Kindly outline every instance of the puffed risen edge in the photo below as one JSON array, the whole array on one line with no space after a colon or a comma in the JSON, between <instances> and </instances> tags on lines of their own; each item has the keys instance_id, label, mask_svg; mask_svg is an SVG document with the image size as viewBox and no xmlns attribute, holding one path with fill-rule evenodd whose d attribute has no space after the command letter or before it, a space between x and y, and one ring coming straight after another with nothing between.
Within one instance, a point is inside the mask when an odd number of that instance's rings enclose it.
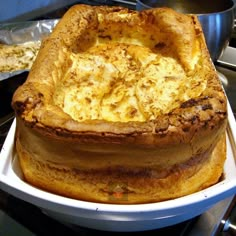
<instances>
[{"instance_id":1,"label":"puffed risen edge","mask_svg":"<svg viewBox=\"0 0 236 236\"><path fill-rule=\"evenodd\" d=\"M58 139L72 139L84 143L88 142L99 143L135 144L139 145L158 146L193 142L207 136L215 135L226 126L227 113L226 98L220 82L208 52L200 25L196 17L189 15L194 23L196 30L196 34L199 38L201 42L202 57L205 67L208 68L207 72L204 76L207 81L207 88L200 96L182 103L180 107L167 114L162 115L153 120L145 122L111 122L96 120L81 122L77 122L59 108L51 104L51 99L54 89L54 83L52 79L51 72L54 67L53 63L57 57L57 54L60 47L65 45L73 51L78 47L79 42L77 42L80 35L94 27L93 23L88 23L97 21L96 12L104 14L120 11L131 14L136 14L135 12L121 7L93 7L85 5L75 5L66 13L53 32L48 38L44 40L35 62L24 85L18 88L13 97L12 104L18 118L22 120L27 126L44 135ZM171 9L164 8L162 9L153 9L139 13L142 19L152 19L153 15L157 15L161 12L167 15L171 13L176 15L176 17L181 17L181 14L174 13Z\"/></svg>"}]
</instances>

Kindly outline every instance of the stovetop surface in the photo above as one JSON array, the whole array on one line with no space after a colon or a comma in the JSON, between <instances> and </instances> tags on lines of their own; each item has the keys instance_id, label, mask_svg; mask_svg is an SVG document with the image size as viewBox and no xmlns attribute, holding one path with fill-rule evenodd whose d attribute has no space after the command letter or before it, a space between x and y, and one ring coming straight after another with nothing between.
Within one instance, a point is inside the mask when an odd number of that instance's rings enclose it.
<instances>
[{"instance_id":1,"label":"stovetop surface","mask_svg":"<svg viewBox=\"0 0 236 236\"><path fill-rule=\"evenodd\" d=\"M45 215L39 208L12 196L1 190L0 191L0 235L46 235L90 235L98 233L97 231L80 227L75 228L71 226L63 224ZM21 74L9 79L0 82L0 99L1 103L0 112L0 149L2 146L14 117L13 111L10 105L11 101L12 95L17 87L24 82L28 74L27 71ZM196 235L191 233L192 229L198 224L199 224L201 216L195 218L179 224L161 229L142 232L129 233L129 235L179 235L183 236L188 235ZM227 83L223 84L234 114L236 114L236 69L222 67L220 64L216 63L216 69L227 77ZM86 1L87 4L100 5L100 4L128 6L130 8L135 8L135 0L131 1L118 1L96 0L94 1ZM61 17L70 6L54 11L40 17L34 19L52 19ZM124 233L99 232L105 235L124 235ZM236 42L234 38L231 39L230 46L235 47ZM232 235L218 232L218 235L226 236ZM77 1L82 4L84 1ZM233 206L235 205L233 201Z\"/></svg>"}]
</instances>

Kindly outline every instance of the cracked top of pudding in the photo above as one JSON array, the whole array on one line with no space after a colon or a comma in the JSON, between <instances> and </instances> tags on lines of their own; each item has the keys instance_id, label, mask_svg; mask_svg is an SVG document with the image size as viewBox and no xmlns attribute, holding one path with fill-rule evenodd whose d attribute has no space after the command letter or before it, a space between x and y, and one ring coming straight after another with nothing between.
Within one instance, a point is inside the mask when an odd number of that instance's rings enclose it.
<instances>
[{"instance_id":1,"label":"cracked top of pudding","mask_svg":"<svg viewBox=\"0 0 236 236\"><path fill-rule=\"evenodd\" d=\"M155 143L155 135L172 134L178 132L189 140L196 131L206 130L210 132L223 124L226 119L226 99L206 46L202 30L196 16L181 14L167 8L152 9L138 12L119 7L75 5L65 14L49 37L43 41L28 78L24 85L15 92L12 103L17 115L29 126L50 134L62 136L99 136L105 138L132 135L136 137L138 133L146 137L146 141L140 139L141 143Z\"/></svg>"}]
</instances>

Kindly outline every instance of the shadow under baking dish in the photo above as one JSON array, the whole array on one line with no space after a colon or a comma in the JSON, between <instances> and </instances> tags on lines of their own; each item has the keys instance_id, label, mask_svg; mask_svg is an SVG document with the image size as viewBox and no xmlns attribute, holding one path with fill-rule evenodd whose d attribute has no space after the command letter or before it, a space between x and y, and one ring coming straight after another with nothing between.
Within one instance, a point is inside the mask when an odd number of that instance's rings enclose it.
<instances>
[{"instance_id":1,"label":"shadow under baking dish","mask_svg":"<svg viewBox=\"0 0 236 236\"><path fill-rule=\"evenodd\" d=\"M1 152L0 161L0 188L13 195L18 198L22 199L41 208L44 213L62 222L99 230L118 231L139 231L156 229L176 224L195 217L201 214L218 202L236 193L236 149L235 145L236 135L236 123L230 106L228 104L227 152L227 157L224 168L223 178L216 184L204 190L186 196L171 200L156 203L144 204L123 205L96 203L77 200L61 196L41 190L25 182L20 168L18 159L14 148L15 120L13 123Z\"/></svg>"}]
</instances>

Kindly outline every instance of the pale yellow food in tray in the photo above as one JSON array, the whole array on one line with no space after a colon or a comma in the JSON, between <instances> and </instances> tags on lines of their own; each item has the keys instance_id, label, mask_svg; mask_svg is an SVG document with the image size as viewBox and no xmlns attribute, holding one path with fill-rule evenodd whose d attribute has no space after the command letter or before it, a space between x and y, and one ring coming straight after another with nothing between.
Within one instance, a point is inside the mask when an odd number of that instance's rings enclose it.
<instances>
[{"instance_id":1,"label":"pale yellow food in tray","mask_svg":"<svg viewBox=\"0 0 236 236\"><path fill-rule=\"evenodd\" d=\"M85 5L76 5L69 10L60 21L50 36L44 40L25 84L18 89L14 95L12 103L17 118L16 149L26 181L46 190L73 198L89 201L126 204L156 202L179 197L201 190L218 182L221 177L226 156L225 133L227 118L226 98L220 82L209 55L201 28L196 16L179 14L168 8L154 9L138 12L119 7L93 7Z\"/></svg>"},{"instance_id":2,"label":"pale yellow food in tray","mask_svg":"<svg viewBox=\"0 0 236 236\"><path fill-rule=\"evenodd\" d=\"M20 44L9 45L5 44L0 44L0 73L7 72L11 72L19 70L30 70L33 63L40 47L40 41L31 41L33 42L28 42Z\"/></svg>"}]
</instances>

